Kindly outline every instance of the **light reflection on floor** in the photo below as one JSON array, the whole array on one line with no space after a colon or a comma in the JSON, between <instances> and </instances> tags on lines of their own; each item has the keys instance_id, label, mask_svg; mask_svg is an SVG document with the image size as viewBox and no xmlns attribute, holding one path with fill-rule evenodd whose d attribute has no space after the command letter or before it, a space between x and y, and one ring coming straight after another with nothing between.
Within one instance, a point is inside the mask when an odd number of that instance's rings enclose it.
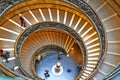
<instances>
[{"instance_id":1,"label":"light reflection on floor","mask_svg":"<svg viewBox=\"0 0 120 80\"><path fill-rule=\"evenodd\" d=\"M75 67L77 67L77 63L72 59L70 57L66 57L65 53L63 56L62 54L62 59L60 60L57 59L58 54L56 53L52 53L54 54L51 54L42 59L36 66L35 68L36 72L42 79L49 80L76 80L74 79L78 76L79 72L77 68ZM59 62L57 61L61 62L63 69L64 70L62 74L58 76L59 75L54 75L52 72L52 68L54 64L55 66L56 62ZM45 69L49 70L50 77L46 78L45 79L44 72ZM68 74L67 69L71 69L72 71L69 73Z\"/></svg>"}]
</instances>

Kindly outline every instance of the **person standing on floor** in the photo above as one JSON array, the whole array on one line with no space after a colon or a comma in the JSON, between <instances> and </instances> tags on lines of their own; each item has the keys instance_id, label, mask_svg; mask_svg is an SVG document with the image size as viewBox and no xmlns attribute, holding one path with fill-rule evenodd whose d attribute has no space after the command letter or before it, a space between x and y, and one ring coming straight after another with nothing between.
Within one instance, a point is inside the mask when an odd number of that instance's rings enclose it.
<instances>
[{"instance_id":1,"label":"person standing on floor","mask_svg":"<svg viewBox=\"0 0 120 80\"><path fill-rule=\"evenodd\" d=\"M44 73L45 77L50 77L48 69L47 71L46 69Z\"/></svg>"},{"instance_id":2,"label":"person standing on floor","mask_svg":"<svg viewBox=\"0 0 120 80\"><path fill-rule=\"evenodd\" d=\"M77 68L79 72L82 68L83 67L79 64L77 64Z\"/></svg>"},{"instance_id":3,"label":"person standing on floor","mask_svg":"<svg viewBox=\"0 0 120 80\"><path fill-rule=\"evenodd\" d=\"M63 52L59 52L58 55L58 60L60 60L62 58Z\"/></svg>"}]
</instances>

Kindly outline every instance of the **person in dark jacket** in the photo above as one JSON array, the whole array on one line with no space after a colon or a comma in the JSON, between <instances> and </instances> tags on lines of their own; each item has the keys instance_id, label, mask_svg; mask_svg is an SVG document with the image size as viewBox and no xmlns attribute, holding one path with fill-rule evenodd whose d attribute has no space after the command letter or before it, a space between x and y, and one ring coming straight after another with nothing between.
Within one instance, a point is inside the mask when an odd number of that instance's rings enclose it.
<instances>
[{"instance_id":1,"label":"person in dark jacket","mask_svg":"<svg viewBox=\"0 0 120 80\"><path fill-rule=\"evenodd\" d=\"M47 71L46 69L44 73L45 77L50 77L48 69Z\"/></svg>"},{"instance_id":2,"label":"person in dark jacket","mask_svg":"<svg viewBox=\"0 0 120 80\"><path fill-rule=\"evenodd\" d=\"M25 19L21 16L20 17L21 25L22 27L26 27L26 23Z\"/></svg>"}]
</instances>

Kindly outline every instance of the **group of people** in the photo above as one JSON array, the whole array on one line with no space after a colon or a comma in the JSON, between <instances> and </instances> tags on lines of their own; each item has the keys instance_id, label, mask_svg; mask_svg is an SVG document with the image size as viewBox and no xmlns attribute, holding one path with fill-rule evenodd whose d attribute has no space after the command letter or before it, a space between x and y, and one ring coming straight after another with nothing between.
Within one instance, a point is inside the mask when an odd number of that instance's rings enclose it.
<instances>
[{"instance_id":1,"label":"group of people","mask_svg":"<svg viewBox=\"0 0 120 80\"><path fill-rule=\"evenodd\" d=\"M6 62L9 63L8 59L10 56L10 52L9 51L5 51L2 49L0 49L0 57L6 59Z\"/></svg>"},{"instance_id":2,"label":"group of people","mask_svg":"<svg viewBox=\"0 0 120 80\"><path fill-rule=\"evenodd\" d=\"M44 73L45 77L50 77L49 70L45 70ZM63 52L59 52L58 55L58 59L57 57L58 60L62 59ZM79 72L82 68L83 67L79 64L77 64L77 68ZM72 71L68 69L67 71L71 71L70 72ZM44 78L43 80L45 80Z\"/></svg>"}]
</instances>

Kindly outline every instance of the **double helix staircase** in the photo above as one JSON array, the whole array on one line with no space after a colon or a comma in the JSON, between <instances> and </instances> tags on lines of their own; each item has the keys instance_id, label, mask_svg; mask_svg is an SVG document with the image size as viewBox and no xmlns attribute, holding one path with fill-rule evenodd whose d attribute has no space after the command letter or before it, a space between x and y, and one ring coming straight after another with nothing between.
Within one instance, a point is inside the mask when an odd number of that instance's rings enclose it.
<instances>
[{"instance_id":1,"label":"double helix staircase","mask_svg":"<svg viewBox=\"0 0 120 80\"><path fill-rule=\"evenodd\" d=\"M88 79L92 76L94 80L100 80L113 70L117 66L120 61L120 36L119 38L120 31L120 27L119 22L120 24L120 18L119 16L109 4L104 0L84 0L95 12L98 16L103 26L106 33L105 35L107 44L106 45L107 49L105 53L107 54L102 57L106 59L101 61L102 65L97 69L95 68L99 65L96 63L98 63L101 53L100 54L101 46L100 37L98 32L93 23L80 11L74 7L70 7L70 5L63 1L59 1L57 0L49 2L46 2L47 0L39 2L38 0L33 4L34 0L32 1L27 1L17 5L19 5L20 6L14 8L13 6L13 12L12 10L7 13L6 12L6 16L3 16L3 21L1 18L0 33L0 47L4 50L10 51L12 56L9 61L14 60L15 60L14 54L14 46L16 41L18 41L18 36L20 37L21 34L25 32L28 28L34 25L44 22L54 22L58 23L63 24L75 31L80 37L83 41L84 44L86 48L86 63L82 72L78 77L79 80L83 80ZM25 69L28 74L32 75L32 74L30 66L30 61L32 56L37 49L43 46L48 45L57 45L62 47L67 51L69 51L72 46L74 45L75 41L75 40L68 35L64 33L57 31L52 31L42 30L44 31L37 32L26 39L23 44L21 48L20 59L24 69ZM25 19L27 27L21 27L21 24L19 18L21 16ZM19 69L19 64L18 66L15 62L16 65L13 67L17 67L16 70Z\"/></svg>"}]
</instances>

